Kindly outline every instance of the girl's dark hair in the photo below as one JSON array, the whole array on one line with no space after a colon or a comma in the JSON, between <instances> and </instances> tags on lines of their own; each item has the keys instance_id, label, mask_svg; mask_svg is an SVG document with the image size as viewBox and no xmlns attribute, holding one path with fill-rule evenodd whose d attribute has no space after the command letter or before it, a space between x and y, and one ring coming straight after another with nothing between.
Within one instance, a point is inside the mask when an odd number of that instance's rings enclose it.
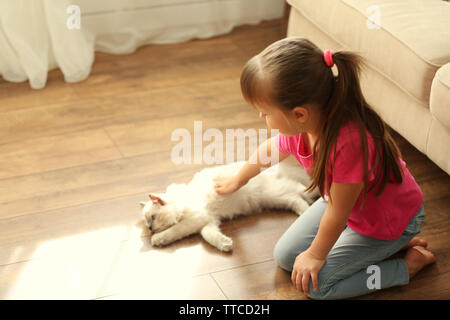
<instances>
[{"instance_id":1,"label":"girl's dark hair","mask_svg":"<svg viewBox=\"0 0 450 320\"><path fill-rule=\"evenodd\" d=\"M272 44L256 56L249 60L243 69L241 76L241 88L244 99L252 105L262 102L288 110L307 104L320 108L323 119L319 137L312 148L314 163L311 173L312 184L306 189L311 192L315 187L319 188L322 198L329 188L327 176L327 172L331 151L336 156L336 143L341 125L352 119L359 127L364 165L364 183L362 207L367 193L377 186L376 197L381 194L388 183L401 183L403 173L398 161L401 156L400 151L389 132L386 124L367 102L362 94L359 78L361 67L366 65L362 57L358 54L346 51L338 51L333 54L333 59L338 71L338 76L334 77L332 69L326 65L323 59L323 52L309 40L297 37L283 39ZM366 130L370 133L375 144L376 153L376 161L370 173L368 169L368 146ZM368 187L368 176L375 171L375 181ZM316 146L320 146L317 152Z\"/></svg>"}]
</instances>

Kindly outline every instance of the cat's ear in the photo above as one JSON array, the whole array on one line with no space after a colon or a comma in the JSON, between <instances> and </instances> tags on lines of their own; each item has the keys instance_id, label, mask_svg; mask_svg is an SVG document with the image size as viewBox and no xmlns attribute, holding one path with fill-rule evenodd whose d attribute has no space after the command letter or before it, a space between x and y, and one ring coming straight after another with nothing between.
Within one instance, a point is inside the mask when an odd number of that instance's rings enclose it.
<instances>
[{"instance_id":1,"label":"cat's ear","mask_svg":"<svg viewBox=\"0 0 450 320\"><path fill-rule=\"evenodd\" d=\"M149 198L151 199L154 204L164 205L167 203L159 197L152 194L149 194Z\"/></svg>"},{"instance_id":2,"label":"cat's ear","mask_svg":"<svg viewBox=\"0 0 450 320\"><path fill-rule=\"evenodd\" d=\"M140 202L141 208L145 207L146 203L147 202L142 201Z\"/></svg>"}]
</instances>

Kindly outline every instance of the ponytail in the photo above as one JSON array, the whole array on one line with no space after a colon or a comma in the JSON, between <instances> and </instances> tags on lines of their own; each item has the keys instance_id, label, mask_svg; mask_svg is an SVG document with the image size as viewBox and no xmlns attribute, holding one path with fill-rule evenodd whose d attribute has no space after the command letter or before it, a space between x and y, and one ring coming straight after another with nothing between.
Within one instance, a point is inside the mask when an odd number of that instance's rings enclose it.
<instances>
[{"instance_id":1,"label":"ponytail","mask_svg":"<svg viewBox=\"0 0 450 320\"><path fill-rule=\"evenodd\" d=\"M336 154L337 136L342 125L349 120L353 120L357 124L360 134L362 152L364 165L363 170L363 200L360 205L362 209L367 193L379 185L376 196L382 193L388 182L402 183L402 171L398 161L401 156L400 152L381 117L375 112L365 99L361 90L359 77L362 66L366 66L365 62L360 55L346 51L340 51L333 54L333 61L337 68L338 74L333 80L333 89L329 100L323 109L324 120L322 124L321 133L317 143L323 148L316 153L315 145L313 149L314 167L311 173L312 183L307 190L311 190L318 185L322 197L326 186L329 192L329 186L327 170L331 151L333 151L332 173L334 168L334 161ZM368 169L369 155L367 130L371 135L375 144L375 163L369 173ZM371 186L368 185L368 178L375 170L375 179ZM390 179L393 172L394 180Z\"/></svg>"}]
</instances>

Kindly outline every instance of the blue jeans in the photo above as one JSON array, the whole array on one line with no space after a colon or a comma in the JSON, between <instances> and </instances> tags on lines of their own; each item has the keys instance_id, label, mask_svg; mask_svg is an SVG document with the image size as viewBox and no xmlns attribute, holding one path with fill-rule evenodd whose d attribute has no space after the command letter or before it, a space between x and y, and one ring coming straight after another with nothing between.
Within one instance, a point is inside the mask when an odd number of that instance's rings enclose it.
<instances>
[{"instance_id":1,"label":"blue jeans","mask_svg":"<svg viewBox=\"0 0 450 320\"><path fill-rule=\"evenodd\" d=\"M409 274L406 262L402 259L384 260L405 247L414 236L420 233L425 214L423 203L420 210L410 221L408 226L399 238L391 241L381 240L357 233L347 226L343 231L328 255L325 263L318 275L318 290L314 292L311 279L309 287L309 297L315 299L340 299L354 297L371 293L377 290L400 285L405 285L409 283ZM280 238L274 249L274 258L280 267L290 272L298 255L309 248L317 233L322 216L325 211L328 202L321 197L297 219Z\"/></svg>"}]
</instances>

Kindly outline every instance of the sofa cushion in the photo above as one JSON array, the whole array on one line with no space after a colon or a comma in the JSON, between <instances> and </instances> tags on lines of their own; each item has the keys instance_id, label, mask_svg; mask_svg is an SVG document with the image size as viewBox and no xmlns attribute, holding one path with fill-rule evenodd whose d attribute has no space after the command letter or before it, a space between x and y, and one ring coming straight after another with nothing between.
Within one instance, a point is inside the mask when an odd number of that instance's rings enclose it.
<instances>
[{"instance_id":1,"label":"sofa cushion","mask_svg":"<svg viewBox=\"0 0 450 320\"><path fill-rule=\"evenodd\" d=\"M367 58L372 67L395 83L403 90L419 100L424 106L428 108L432 81L437 70L441 66L450 61L450 2L435 0L335 0L287 0L292 6L298 10L308 19L345 48L359 53Z\"/></svg>"},{"instance_id":2,"label":"sofa cushion","mask_svg":"<svg viewBox=\"0 0 450 320\"><path fill-rule=\"evenodd\" d=\"M434 78L432 83L432 87L430 99L430 106L431 112L435 118L443 124L450 130L450 62L439 69L436 74Z\"/></svg>"},{"instance_id":3,"label":"sofa cushion","mask_svg":"<svg viewBox=\"0 0 450 320\"><path fill-rule=\"evenodd\" d=\"M444 125L439 121L432 117L430 125L430 130L428 136L428 140L426 152L426 155L436 163L436 164L450 175L450 136L450 132L449 128Z\"/></svg>"}]
</instances>

